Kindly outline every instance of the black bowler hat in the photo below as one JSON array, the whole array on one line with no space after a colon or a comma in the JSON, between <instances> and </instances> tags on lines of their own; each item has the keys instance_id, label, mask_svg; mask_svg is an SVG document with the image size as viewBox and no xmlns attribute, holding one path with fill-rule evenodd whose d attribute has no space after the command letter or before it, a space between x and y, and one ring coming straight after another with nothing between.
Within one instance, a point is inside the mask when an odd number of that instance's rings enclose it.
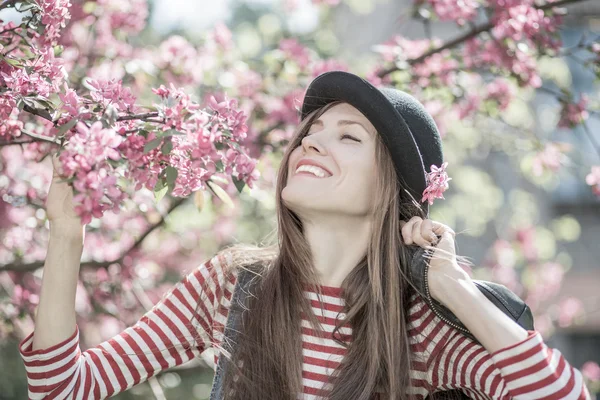
<instances>
[{"instance_id":1,"label":"black bowler hat","mask_svg":"<svg viewBox=\"0 0 600 400\"><path fill-rule=\"evenodd\" d=\"M377 88L364 79L345 71L330 71L317 76L310 84L306 91L302 106L300 119L303 120L311 112L331 102L341 100L350 104L359 110L373 125L382 137L384 143L390 152L398 176L403 178L413 196L420 204L426 215L428 215L428 201L421 202L425 190L428 186L427 174L431 172L431 165L441 167L443 163L443 154L440 134L433 119L420 102L410 95L395 88Z\"/></svg>"}]
</instances>

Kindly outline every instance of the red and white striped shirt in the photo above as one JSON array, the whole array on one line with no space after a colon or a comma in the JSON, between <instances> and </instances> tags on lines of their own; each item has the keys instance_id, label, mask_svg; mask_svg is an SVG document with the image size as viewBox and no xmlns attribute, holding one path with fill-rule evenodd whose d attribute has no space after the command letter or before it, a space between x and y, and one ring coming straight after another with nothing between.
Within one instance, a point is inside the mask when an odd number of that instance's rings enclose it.
<instances>
[{"instance_id":1,"label":"red and white striped shirt","mask_svg":"<svg viewBox=\"0 0 600 400\"><path fill-rule=\"evenodd\" d=\"M163 370L182 364L198 356L208 348L219 349L236 279L236 273L225 273L226 256L219 254L183 278L169 293L133 326L95 347L82 352L79 345L79 331L77 327L71 337L49 348L32 350L33 331L18 346L26 368L30 399L103 399L128 389ZM546 347L539 333L531 330L527 340L490 354L483 347L440 320L420 297L414 295L410 302L409 317L410 321L409 340L415 359L411 374L410 394L421 400L434 391L460 389L473 399L591 399L580 372L570 366L559 351ZM331 335L336 317L344 318L341 288L322 287L324 308L320 308L317 292L306 291L305 295L313 301L313 309L325 332L324 338L317 334L306 320L302 320L304 391L298 398L314 399L344 356L345 349L333 340ZM351 328L345 326L340 332L346 341L351 341ZM220 352L215 351L215 365Z\"/></svg>"}]
</instances>

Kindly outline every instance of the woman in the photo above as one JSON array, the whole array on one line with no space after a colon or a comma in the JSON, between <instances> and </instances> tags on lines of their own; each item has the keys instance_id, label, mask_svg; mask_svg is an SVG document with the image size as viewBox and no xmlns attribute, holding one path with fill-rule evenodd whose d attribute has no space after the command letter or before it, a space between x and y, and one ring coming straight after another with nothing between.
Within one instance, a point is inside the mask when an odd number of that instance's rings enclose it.
<instances>
[{"instance_id":1,"label":"woman","mask_svg":"<svg viewBox=\"0 0 600 400\"><path fill-rule=\"evenodd\" d=\"M395 89L377 89L361 78L338 70L318 76L307 89L300 123L282 161L277 184L278 243L265 249L239 245L227 248L186 276L155 307L124 332L94 348L80 353L74 307L74 295L84 232L72 209L70 189L53 180L47 203L51 235L34 331L19 344L26 367L31 398L106 398L131 387L164 369L187 362L209 348L215 349L215 364L231 366L223 371L218 367L212 398L253 399L327 398L332 399L389 399L426 398L430 393L458 389L471 398L590 399L579 372L571 367L558 351L547 348L537 332L522 327L488 300L457 263L452 229L427 218L429 199L441 196L445 180L440 138L435 123L415 99ZM413 251L422 247L430 250L428 265L423 260L424 290L413 279L409 268L424 258ZM436 312L434 303L442 305L466 327L466 334ZM234 342L224 337L225 325L237 332ZM228 315L241 310L241 325ZM242 276L251 282L241 290L237 285Z\"/></svg>"}]
</instances>

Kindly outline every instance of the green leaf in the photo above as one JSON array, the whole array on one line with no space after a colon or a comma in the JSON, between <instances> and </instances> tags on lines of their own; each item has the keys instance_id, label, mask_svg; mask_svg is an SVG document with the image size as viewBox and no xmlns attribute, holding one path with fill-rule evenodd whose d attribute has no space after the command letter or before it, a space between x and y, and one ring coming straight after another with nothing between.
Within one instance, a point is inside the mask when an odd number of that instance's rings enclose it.
<instances>
[{"instance_id":1,"label":"green leaf","mask_svg":"<svg viewBox=\"0 0 600 400\"><path fill-rule=\"evenodd\" d=\"M240 194L245 186L245 182L243 180L239 180L236 178L232 176L232 180L235 186L238 191Z\"/></svg>"},{"instance_id":2,"label":"green leaf","mask_svg":"<svg viewBox=\"0 0 600 400\"><path fill-rule=\"evenodd\" d=\"M233 209L234 207L233 201L224 189L215 183L210 181L206 181L208 186L216 196L220 199L229 207Z\"/></svg>"},{"instance_id":3,"label":"green leaf","mask_svg":"<svg viewBox=\"0 0 600 400\"><path fill-rule=\"evenodd\" d=\"M161 178L159 175L159 178L156 183L153 190L155 192L162 190L163 188L167 186L166 184L166 180Z\"/></svg>"},{"instance_id":4,"label":"green leaf","mask_svg":"<svg viewBox=\"0 0 600 400\"><path fill-rule=\"evenodd\" d=\"M20 65L19 61L18 60L6 57L3 57L3 60L10 65L15 67Z\"/></svg>"},{"instance_id":5,"label":"green leaf","mask_svg":"<svg viewBox=\"0 0 600 400\"><path fill-rule=\"evenodd\" d=\"M148 142L144 145L144 154L145 154L156 148L162 143L163 139L162 137L158 137Z\"/></svg>"},{"instance_id":6,"label":"green leaf","mask_svg":"<svg viewBox=\"0 0 600 400\"><path fill-rule=\"evenodd\" d=\"M178 170L175 168L171 166L167 166L166 169L166 176L167 182L169 186L174 186L176 180L178 176Z\"/></svg>"},{"instance_id":7,"label":"green leaf","mask_svg":"<svg viewBox=\"0 0 600 400\"><path fill-rule=\"evenodd\" d=\"M156 191L154 192L155 200L157 203L161 201L163 197L167 194L169 188L166 186L163 187L163 188L158 191Z\"/></svg>"},{"instance_id":8,"label":"green leaf","mask_svg":"<svg viewBox=\"0 0 600 400\"><path fill-rule=\"evenodd\" d=\"M66 123L62 125L58 128L58 136L61 136L71 129L77 124L78 120L76 119L72 119Z\"/></svg>"},{"instance_id":9,"label":"green leaf","mask_svg":"<svg viewBox=\"0 0 600 400\"><path fill-rule=\"evenodd\" d=\"M173 148L173 144L171 140L165 140L164 144L162 145L161 150L162 154L166 154L164 155L170 154Z\"/></svg>"}]
</instances>

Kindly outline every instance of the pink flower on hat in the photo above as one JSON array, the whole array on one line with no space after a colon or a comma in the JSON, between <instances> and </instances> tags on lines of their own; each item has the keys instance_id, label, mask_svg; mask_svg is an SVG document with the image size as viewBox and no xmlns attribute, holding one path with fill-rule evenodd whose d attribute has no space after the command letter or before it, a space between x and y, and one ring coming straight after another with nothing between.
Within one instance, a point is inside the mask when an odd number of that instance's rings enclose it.
<instances>
[{"instance_id":1,"label":"pink flower on hat","mask_svg":"<svg viewBox=\"0 0 600 400\"><path fill-rule=\"evenodd\" d=\"M448 189L448 182L453 178L449 178L445 170L448 163L444 162L439 168L435 165L431 165L431 172L427 173L426 176L427 187L423 192L423 197L420 202L428 201L429 205L432 205L435 198L439 198L444 199L442 193Z\"/></svg>"}]
</instances>

